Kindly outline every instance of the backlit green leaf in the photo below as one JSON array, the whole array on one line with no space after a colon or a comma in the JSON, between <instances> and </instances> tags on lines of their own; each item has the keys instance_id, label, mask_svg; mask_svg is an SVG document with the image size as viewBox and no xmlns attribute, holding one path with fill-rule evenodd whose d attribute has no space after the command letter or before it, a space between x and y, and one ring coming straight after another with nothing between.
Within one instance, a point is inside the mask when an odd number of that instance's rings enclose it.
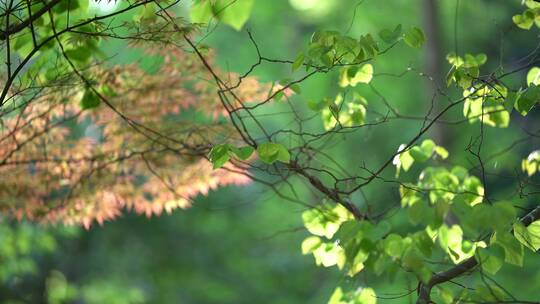
<instances>
[{"instance_id":1,"label":"backlit green leaf","mask_svg":"<svg viewBox=\"0 0 540 304\"><path fill-rule=\"evenodd\" d=\"M529 85L533 84L538 86L539 84L540 86L540 68L538 67L534 67L530 69L527 75L527 85Z\"/></svg>"},{"instance_id":2,"label":"backlit green leaf","mask_svg":"<svg viewBox=\"0 0 540 304\"><path fill-rule=\"evenodd\" d=\"M533 12L530 10L526 10L526 11L519 15L515 15L512 17L512 21L520 28L522 29L529 30L532 26L534 23L535 16Z\"/></svg>"},{"instance_id":3,"label":"backlit green leaf","mask_svg":"<svg viewBox=\"0 0 540 304\"><path fill-rule=\"evenodd\" d=\"M514 224L513 229L514 235L519 242L527 247L533 251L536 251L540 249L540 221L536 221L527 227L520 223L519 222Z\"/></svg>"},{"instance_id":4,"label":"backlit green leaf","mask_svg":"<svg viewBox=\"0 0 540 304\"><path fill-rule=\"evenodd\" d=\"M372 288L362 288L362 289L359 294L355 298L353 303L358 304L376 304L377 300L377 298L375 292Z\"/></svg>"}]
</instances>

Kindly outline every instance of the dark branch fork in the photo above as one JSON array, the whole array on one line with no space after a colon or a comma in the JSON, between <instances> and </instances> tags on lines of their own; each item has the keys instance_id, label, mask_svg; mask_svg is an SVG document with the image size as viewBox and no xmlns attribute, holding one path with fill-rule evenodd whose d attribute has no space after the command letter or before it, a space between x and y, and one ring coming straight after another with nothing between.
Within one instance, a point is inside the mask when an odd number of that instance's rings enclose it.
<instances>
[{"instance_id":1,"label":"dark branch fork","mask_svg":"<svg viewBox=\"0 0 540 304\"><path fill-rule=\"evenodd\" d=\"M9 36L19 32L27 28L32 26L32 23L38 19L43 15L52 9L55 5L59 4L62 0L53 0L46 4L36 12L32 14L30 14L29 18L19 23L10 26L3 30L0 29L0 40L9 40ZM30 3L28 3L28 10L31 11ZM7 15L8 17L10 13L8 9Z\"/></svg>"}]
</instances>

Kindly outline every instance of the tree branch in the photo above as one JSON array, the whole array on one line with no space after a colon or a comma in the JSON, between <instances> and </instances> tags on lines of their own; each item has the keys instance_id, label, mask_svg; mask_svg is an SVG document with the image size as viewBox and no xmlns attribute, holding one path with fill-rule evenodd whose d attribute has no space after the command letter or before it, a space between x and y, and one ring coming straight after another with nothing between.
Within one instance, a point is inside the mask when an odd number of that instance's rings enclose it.
<instances>
[{"instance_id":1,"label":"tree branch","mask_svg":"<svg viewBox=\"0 0 540 304\"><path fill-rule=\"evenodd\" d=\"M478 265L478 263L474 256L445 271L434 274L428 283L424 283L420 282L418 289L418 295L417 304L427 304L432 303L430 296L431 291L433 287L437 285L451 280L462 275L466 272L472 269ZM533 222L540 219L540 206L538 206L519 220L525 226L529 226Z\"/></svg>"},{"instance_id":2,"label":"tree branch","mask_svg":"<svg viewBox=\"0 0 540 304\"><path fill-rule=\"evenodd\" d=\"M35 21L61 1L62 0L52 0L51 2L45 5L39 10L33 14L30 15L29 18L20 23L11 26L5 30L0 30L0 40L5 40L9 38L9 36L23 30L30 25ZM31 10L31 7L28 8Z\"/></svg>"}]
</instances>

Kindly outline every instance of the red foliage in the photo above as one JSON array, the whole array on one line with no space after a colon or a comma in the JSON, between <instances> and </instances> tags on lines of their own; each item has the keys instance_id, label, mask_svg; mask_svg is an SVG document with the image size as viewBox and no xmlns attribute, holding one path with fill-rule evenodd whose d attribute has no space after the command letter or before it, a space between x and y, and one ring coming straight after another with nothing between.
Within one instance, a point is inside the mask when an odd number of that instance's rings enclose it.
<instances>
[{"instance_id":1,"label":"red foliage","mask_svg":"<svg viewBox=\"0 0 540 304\"><path fill-rule=\"evenodd\" d=\"M227 114L216 93L216 89L201 63L178 49L165 48L159 51L165 60L158 72L150 75L135 65L120 66L109 69L99 67L87 72L95 82L95 88L105 96L107 103L90 110L83 110L79 104L85 90L84 86L58 82L42 89L33 98L25 98L23 94L11 104L12 113L4 116L0 144L0 212L19 218L26 217L34 221L80 224L88 228L95 221L101 223L119 216L125 208L148 216L189 206L193 198L219 186L250 182L241 169L228 167L214 171L205 157L213 144L224 141L233 142L238 141L230 124L219 116ZM260 100L265 98L270 87L261 85L254 78L247 78L233 92L243 100ZM201 112L213 119L196 118Z\"/></svg>"}]
</instances>

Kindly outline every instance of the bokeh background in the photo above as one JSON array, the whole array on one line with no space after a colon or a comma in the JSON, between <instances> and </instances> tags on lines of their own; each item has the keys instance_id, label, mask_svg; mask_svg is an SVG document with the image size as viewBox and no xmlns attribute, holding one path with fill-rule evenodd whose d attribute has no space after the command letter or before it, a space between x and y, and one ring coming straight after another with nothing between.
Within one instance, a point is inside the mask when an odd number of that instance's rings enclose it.
<instances>
[{"instance_id":1,"label":"bokeh background","mask_svg":"<svg viewBox=\"0 0 540 304\"><path fill-rule=\"evenodd\" d=\"M197 198L192 208L152 218L126 213L123 217L88 230L72 227L47 227L4 219L0 223L0 303L275 303L325 303L336 285L346 283L347 279L335 269L316 268L312 256L301 256L300 243L309 234L303 229L301 217L303 207L281 199L265 186L255 183L243 188L226 187ZM512 24L511 17L521 11L520 1L460 0L363 0L256 0L252 16L241 32L220 24L202 33L202 42L215 50L220 69L243 73L258 57L245 29L250 30L264 56L271 58L292 59L305 47L312 33L318 29L335 29L355 36L397 26L419 26L425 29L429 41L419 52L400 45L376 62L373 85L405 113L416 114L428 108L430 99L449 67L444 58L448 52L486 53L489 59L486 70L510 69L535 48L538 41L537 34L519 30ZM346 168L356 168L362 160L379 163L407 139L417 132L417 122L401 122L380 128L366 130L345 141L338 138L331 151ZM429 135L451 152L453 162L464 165L471 164L471 156L462 152L478 127L438 127ZM532 256L527 256L524 270L506 267L500 277L509 289L519 290L522 298L538 296L540 277L535 271ZM302 84L302 94L293 98L292 102L299 103L334 95L338 89L338 73L313 78ZM139 50L126 48L117 42L103 47L113 56L110 65L137 62L151 72L162 62L158 58L148 58ZM485 149L489 150L512 141L523 124L532 126L539 116L532 113L526 121L517 117L508 130L487 129ZM535 148L532 140L507 154L495 165L500 172L514 172L519 161ZM261 81L272 81L290 76L290 66L264 65L253 72ZM386 186L374 184L365 194L376 200L380 193L386 204L399 204L396 189L389 197ZM397 294L409 287L407 282L379 281L372 284ZM276 129L288 120L287 116L272 115L264 121ZM503 180L493 179L493 187L502 192L511 187ZM370 103L378 98L371 89L362 93ZM377 303L409 303L406 297L395 300L381 300ZM530 284L520 286L518 275L529 277ZM189 2L177 14L188 15ZM507 80L518 84L523 74ZM422 71L434 76L432 81L421 75Z\"/></svg>"}]
</instances>

